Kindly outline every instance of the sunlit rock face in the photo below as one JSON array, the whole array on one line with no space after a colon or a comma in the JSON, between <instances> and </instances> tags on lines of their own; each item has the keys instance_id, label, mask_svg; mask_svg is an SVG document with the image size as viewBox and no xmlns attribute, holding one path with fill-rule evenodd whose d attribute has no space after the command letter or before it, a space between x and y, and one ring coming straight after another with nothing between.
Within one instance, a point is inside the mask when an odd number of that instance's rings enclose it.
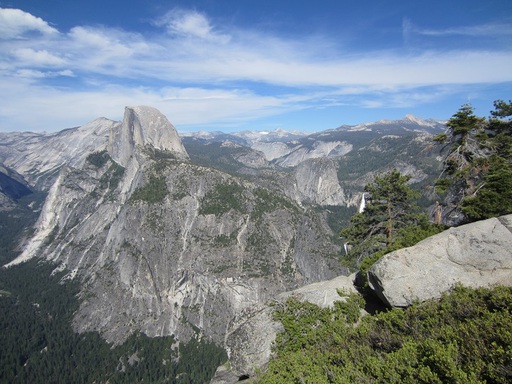
<instances>
[{"instance_id":1,"label":"sunlit rock face","mask_svg":"<svg viewBox=\"0 0 512 384\"><path fill-rule=\"evenodd\" d=\"M179 159L183 160L188 159L188 155L175 128L162 113L153 107L143 106L126 107L124 117L122 124L110 130L108 149L113 159L121 165L126 166L130 158L134 153L137 146L143 147L146 146L152 147L158 150L169 151Z\"/></svg>"},{"instance_id":2,"label":"sunlit rock face","mask_svg":"<svg viewBox=\"0 0 512 384\"><path fill-rule=\"evenodd\" d=\"M438 298L457 283L470 287L491 287L495 285L512 285L512 215L480 221L453 228L426 239L412 247L398 250L386 255L370 268L368 276L371 287L384 302L393 307L403 307L411 305L415 300L422 301L433 298Z\"/></svg>"},{"instance_id":3,"label":"sunlit rock face","mask_svg":"<svg viewBox=\"0 0 512 384\"><path fill-rule=\"evenodd\" d=\"M86 158L91 152L104 150L107 145L110 131L121 123L104 118L98 118L78 128L73 128L50 134L26 132L20 132L4 134L0 133L0 141L4 144L0 146L0 163L22 175L27 182L36 189L48 190L56 179L60 170L63 166L82 167Z\"/></svg>"}]
</instances>

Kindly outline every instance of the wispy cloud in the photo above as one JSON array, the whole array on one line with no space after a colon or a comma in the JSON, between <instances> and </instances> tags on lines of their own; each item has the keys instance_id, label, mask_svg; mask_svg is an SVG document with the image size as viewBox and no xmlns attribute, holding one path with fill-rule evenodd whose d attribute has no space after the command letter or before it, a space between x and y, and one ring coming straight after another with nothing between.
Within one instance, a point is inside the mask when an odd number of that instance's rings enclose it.
<instances>
[{"instance_id":1,"label":"wispy cloud","mask_svg":"<svg viewBox=\"0 0 512 384\"><path fill-rule=\"evenodd\" d=\"M163 16L155 20L153 24L159 27L165 27L170 35L185 37L192 37L206 40L222 42L228 42L230 38L229 35L220 33L215 31L207 17L202 13L195 11L180 9L175 9L168 12Z\"/></svg>"},{"instance_id":2,"label":"wispy cloud","mask_svg":"<svg viewBox=\"0 0 512 384\"><path fill-rule=\"evenodd\" d=\"M494 22L496 23L487 23L476 25L434 29L428 28L424 28L414 25L409 19L405 18L403 21L403 27L404 33L411 34L415 34L427 36L456 36L454 35L477 37L489 37L508 36L512 36L512 23Z\"/></svg>"},{"instance_id":3,"label":"wispy cloud","mask_svg":"<svg viewBox=\"0 0 512 384\"><path fill-rule=\"evenodd\" d=\"M229 124L296 110L337 105L355 105L364 107L401 106L428 102L446 96L447 91L439 91L445 86L512 81L510 66L512 54L511 50L463 50L451 49L410 52L398 49L360 54L353 54L338 46L332 38L316 35L306 39L290 39L255 30L218 27L203 13L178 8L153 21L154 31L146 35L120 29L92 26L75 26L67 32L56 30L43 20L20 10L0 9L0 91L10 96L0 106L0 129L50 129L41 125L41 121L51 121L61 127L78 124L98 116L116 117L125 105L148 104L160 108L176 125ZM404 34L432 34L434 31L420 30L405 19L403 27ZM31 106L30 116L23 112L27 105ZM487 28L480 27L481 33Z\"/></svg>"},{"instance_id":4,"label":"wispy cloud","mask_svg":"<svg viewBox=\"0 0 512 384\"><path fill-rule=\"evenodd\" d=\"M20 65L28 66L33 67L58 66L62 66L66 64L66 60L51 53L46 50L35 50L31 48L19 48L12 52L14 56L19 62Z\"/></svg>"}]
</instances>

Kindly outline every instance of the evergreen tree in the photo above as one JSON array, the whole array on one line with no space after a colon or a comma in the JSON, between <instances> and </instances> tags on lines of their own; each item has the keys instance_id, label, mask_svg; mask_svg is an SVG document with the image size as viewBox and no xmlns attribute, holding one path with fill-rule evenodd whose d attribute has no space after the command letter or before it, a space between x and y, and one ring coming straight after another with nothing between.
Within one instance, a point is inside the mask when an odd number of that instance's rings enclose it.
<instances>
[{"instance_id":1,"label":"evergreen tree","mask_svg":"<svg viewBox=\"0 0 512 384\"><path fill-rule=\"evenodd\" d=\"M349 257L356 259L359 267L365 258L373 262L384 254L392 250L411 245L428 236L439 231L438 227L429 223L426 214L419 213L419 209L414 200L419 197L419 193L408 186L409 176L402 175L395 169L377 178L373 182L365 186L365 192L368 196L366 206L363 212L355 214L351 219L350 226L342 230L341 235L351 246Z\"/></svg>"},{"instance_id":2,"label":"evergreen tree","mask_svg":"<svg viewBox=\"0 0 512 384\"><path fill-rule=\"evenodd\" d=\"M472 221L512 213L512 193L510 188L512 184L512 101L507 103L501 100L494 101L495 110L491 112L491 117L486 120L475 116L472 109L469 105L465 105L446 123L449 129L448 134L438 136L434 140L442 143L447 141L451 146L448 154L444 162L444 168L441 176L436 182L436 192L441 193L447 193L445 200L445 212L451 212L445 216L445 220L450 221L454 224L466 221ZM458 216L462 218L453 219Z\"/></svg>"}]
</instances>

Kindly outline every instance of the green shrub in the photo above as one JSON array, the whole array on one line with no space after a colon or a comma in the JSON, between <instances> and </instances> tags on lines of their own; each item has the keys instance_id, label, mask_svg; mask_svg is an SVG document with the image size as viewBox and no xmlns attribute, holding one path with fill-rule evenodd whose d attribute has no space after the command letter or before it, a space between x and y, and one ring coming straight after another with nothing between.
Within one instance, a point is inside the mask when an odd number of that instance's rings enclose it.
<instances>
[{"instance_id":1,"label":"green shrub","mask_svg":"<svg viewBox=\"0 0 512 384\"><path fill-rule=\"evenodd\" d=\"M102 150L104 151L95 152L90 154L86 157L86 161L98 168L100 168L106 164L111 158L106 150Z\"/></svg>"},{"instance_id":2,"label":"green shrub","mask_svg":"<svg viewBox=\"0 0 512 384\"><path fill-rule=\"evenodd\" d=\"M212 214L219 216L228 212L233 209L243 213L245 204L243 195L244 193L244 188L238 184L233 182L229 182L226 184L219 184L213 189L207 192L202 200L200 210L199 208L199 213L203 215Z\"/></svg>"},{"instance_id":3,"label":"green shrub","mask_svg":"<svg viewBox=\"0 0 512 384\"><path fill-rule=\"evenodd\" d=\"M333 309L322 309L310 303L302 303L295 299L289 299L286 304L276 308L274 317L283 323L284 331L276 337L275 358L270 362L266 371L259 376L257 382L264 383L391 383L511 383L512 376L512 287L504 287L472 289L457 285L451 292L444 294L441 299L417 303L406 309L396 309L365 316L358 321L358 310L362 305L361 298L351 297L344 303L337 303Z\"/></svg>"},{"instance_id":4,"label":"green shrub","mask_svg":"<svg viewBox=\"0 0 512 384\"><path fill-rule=\"evenodd\" d=\"M151 204L161 202L167 196L168 192L166 181L165 177L158 177L151 175L148 183L145 185L135 190L130 198L131 201L144 201Z\"/></svg>"}]
</instances>

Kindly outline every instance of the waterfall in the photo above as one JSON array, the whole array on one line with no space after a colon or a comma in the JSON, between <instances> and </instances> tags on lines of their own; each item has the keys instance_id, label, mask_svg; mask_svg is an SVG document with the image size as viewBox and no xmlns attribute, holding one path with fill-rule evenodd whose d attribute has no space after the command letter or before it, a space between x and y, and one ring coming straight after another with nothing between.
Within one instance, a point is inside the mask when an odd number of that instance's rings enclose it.
<instances>
[{"instance_id":1,"label":"waterfall","mask_svg":"<svg viewBox=\"0 0 512 384\"><path fill-rule=\"evenodd\" d=\"M358 211L358 213L362 213L364 211L366 204L365 197L365 193L363 193L362 196Z\"/></svg>"}]
</instances>

